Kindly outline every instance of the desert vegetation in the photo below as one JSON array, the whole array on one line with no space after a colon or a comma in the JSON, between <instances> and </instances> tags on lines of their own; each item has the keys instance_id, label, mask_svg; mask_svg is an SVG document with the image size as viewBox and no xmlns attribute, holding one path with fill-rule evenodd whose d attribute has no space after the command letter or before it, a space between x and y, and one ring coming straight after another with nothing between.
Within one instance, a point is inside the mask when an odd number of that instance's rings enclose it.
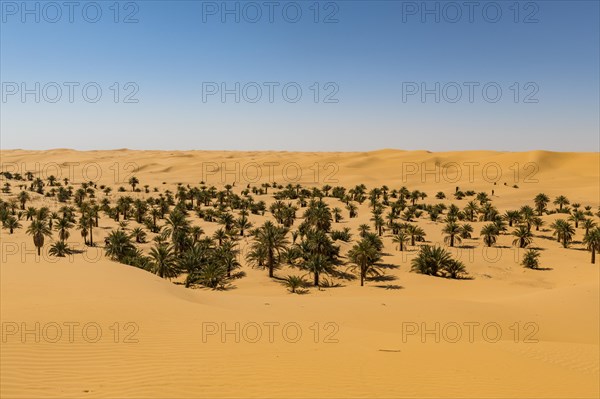
<instances>
[{"instance_id":1,"label":"desert vegetation","mask_svg":"<svg viewBox=\"0 0 600 399\"><path fill-rule=\"evenodd\" d=\"M226 184L219 188L200 182L196 186L177 184L174 190L151 187L135 176L128 178L128 187L97 186L94 182L72 183L65 178L62 182L51 176L44 180L29 173L22 175L4 172L0 205L0 223L9 236L19 229L25 229L39 255L46 245L50 256L62 257L83 251L87 247L102 247L106 257L118 262L145 270L189 288L200 287L223 289L233 288L236 280L244 277L244 265L265 270L269 278L281 283L292 293L307 292L309 288L323 289L331 284L351 284L354 280L361 286L386 278L386 270L403 266L385 263L386 251L411 254L410 268L413 272L453 279L471 279L467 265L448 250L470 246L495 247L502 236L512 237L512 245L524 251L521 266L537 270L543 255L536 245L547 237L547 231L565 251L583 249L590 252L590 263L596 264L596 252L600 250L600 227L591 207L571 203L566 195L551 197L540 192L530 202L502 212L494 205L493 194L458 188L453 192L428 193L406 187L392 188L387 186L371 187L361 184L350 187L325 185L321 187L266 182L242 187ZM434 224L443 238L442 242L429 242L424 228L425 224ZM76 236L73 230L78 230L84 247L76 250L70 246ZM364 220L355 230L343 224L358 217Z\"/></svg>"}]
</instances>

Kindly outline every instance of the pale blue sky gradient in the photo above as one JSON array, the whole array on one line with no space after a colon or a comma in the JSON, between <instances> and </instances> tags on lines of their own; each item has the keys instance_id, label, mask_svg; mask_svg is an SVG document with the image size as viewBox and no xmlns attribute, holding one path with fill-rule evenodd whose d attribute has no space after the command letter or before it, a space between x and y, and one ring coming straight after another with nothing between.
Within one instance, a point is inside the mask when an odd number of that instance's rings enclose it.
<instances>
[{"instance_id":1,"label":"pale blue sky gradient","mask_svg":"<svg viewBox=\"0 0 600 399\"><path fill-rule=\"evenodd\" d=\"M274 24L265 16L256 23L227 21L222 23L219 15L203 15L209 1L136 1L138 23L114 23L110 1L99 1L104 14L98 23L88 23L76 11L74 24L65 16L57 22L22 20L4 0L0 36L0 76L3 86L0 121L2 148L163 149L348 151L390 148L440 151L481 149L514 150L599 151L600 43L599 1L552 1L520 2L518 23L514 23L514 1L497 1L504 15L494 24L475 11L473 23L464 15L456 24L442 18L437 24L430 15L423 24L418 15L407 15L409 1L350 1L320 2L320 23L313 23L312 1L296 1L304 13L298 23L289 23L276 11ZM303 90L303 98L295 104L284 101L279 90L273 103L266 100L235 103L232 96L223 104L216 95L203 102L203 82L242 82L297 82ZM403 82L423 82L432 87L437 82L496 82L504 91L498 103L485 102L478 90L473 103L464 98L456 103L412 96L403 102ZM70 104L64 92L62 101L34 103L32 94L22 103L20 95L6 96L5 89L10 82L33 84L37 82L97 82L104 92L99 103L88 103L79 96ZM138 103L123 103L123 94L116 104L110 86L114 83L134 82L139 88ZM314 102L310 85L331 82L338 86L337 103ZM524 103L527 82L535 83L537 103ZM324 16L334 10L338 23L321 23ZM514 103L512 84L520 83L520 100ZM120 20L134 8L124 9L128 2L121 2ZM522 22L531 12L537 23Z\"/></svg>"}]
</instances>

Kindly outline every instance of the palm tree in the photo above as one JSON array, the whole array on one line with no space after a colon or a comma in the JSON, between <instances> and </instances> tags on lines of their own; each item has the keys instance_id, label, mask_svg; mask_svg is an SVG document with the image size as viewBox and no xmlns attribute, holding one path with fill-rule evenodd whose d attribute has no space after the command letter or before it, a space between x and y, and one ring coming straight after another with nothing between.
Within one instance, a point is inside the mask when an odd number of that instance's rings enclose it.
<instances>
[{"instance_id":1,"label":"palm tree","mask_svg":"<svg viewBox=\"0 0 600 399\"><path fill-rule=\"evenodd\" d=\"M411 246L415 246L415 242L417 241L421 241L426 236L425 231L421 228L417 226L409 224L406 224L405 228L407 233L410 235L411 239Z\"/></svg>"},{"instance_id":2,"label":"palm tree","mask_svg":"<svg viewBox=\"0 0 600 399\"><path fill-rule=\"evenodd\" d=\"M483 236L483 240L485 244L489 247L496 243L499 233L497 227L493 224L486 224L481 230L480 235Z\"/></svg>"},{"instance_id":3,"label":"palm tree","mask_svg":"<svg viewBox=\"0 0 600 399\"><path fill-rule=\"evenodd\" d=\"M393 238L393 242L398 244L398 247L399 251L403 251L404 249L405 244L409 241L410 237L407 233L406 231L401 229L398 232Z\"/></svg>"},{"instance_id":4,"label":"palm tree","mask_svg":"<svg viewBox=\"0 0 600 399\"><path fill-rule=\"evenodd\" d=\"M448 222L442 231L446 236L443 241L448 244L452 247L454 246L455 240L459 245L462 241L460 236L461 228L457 223L453 222Z\"/></svg>"},{"instance_id":5,"label":"palm tree","mask_svg":"<svg viewBox=\"0 0 600 399\"><path fill-rule=\"evenodd\" d=\"M449 252L438 246L433 246L425 245L420 248L419 254L411 262L411 270L423 274L437 276L441 273L451 278L457 278L466 271L463 263L452 258Z\"/></svg>"},{"instance_id":6,"label":"palm tree","mask_svg":"<svg viewBox=\"0 0 600 399\"><path fill-rule=\"evenodd\" d=\"M239 252L235 247L236 243L231 241L227 241L221 246L217 248L215 255L221 265L226 269L228 278L231 277L231 272L241 266L238 260L237 256Z\"/></svg>"},{"instance_id":7,"label":"palm tree","mask_svg":"<svg viewBox=\"0 0 600 399\"><path fill-rule=\"evenodd\" d=\"M192 238L192 245L194 245L199 241L202 234L204 234L204 231L202 227L198 226L192 226L190 229L190 234Z\"/></svg>"},{"instance_id":8,"label":"palm tree","mask_svg":"<svg viewBox=\"0 0 600 399\"><path fill-rule=\"evenodd\" d=\"M528 228L524 225L519 225L511 234L516 237L513 241L513 245L518 245L519 248L524 248L531 244L533 235Z\"/></svg>"},{"instance_id":9,"label":"palm tree","mask_svg":"<svg viewBox=\"0 0 600 399\"><path fill-rule=\"evenodd\" d=\"M58 232L60 241L64 242L68 239L70 235L69 230L75 225L67 218L62 217L64 218L59 219L55 226L55 228Z\"/></svg>"},{"instance_id":10,"label":"palm tree","mask_svg":"<svg viewBox=\"0 0 600 399\"><path fill-rule=\"evenodd\" d=\"M112 259L120 262L127 257L132 255L135 251L135 246L131 243L129 235L122 230L113 230L106 239L105 251L106 255Z\"/></svg>"},{"instance_id":11,"label":"palm tree","mask_svg":"<svg viewBox=\"0 0 600 399\"><path fill-rule=\"evenodd\" d=\"M289 290L292 293L296 293L299 288L303 288L307 286L307 282L305 281L303 277L299 276L292 275L288 275L288 276L284 278L283 283Z\"/></svg>"},{"instance_id":12,"label":"palm tree","mask_svg":"<svg viewBox=\"0 0 600 399\"><path fill-rule=\"evenodd\" d=\"M460 238L465 239L469 239L472 237L473 229L472 225L466 223L461 226L460 227Z\"/></svg>"},{"instance_id":13,"label":"palm tree","mask_svg":"<svg viewBox=\"0 0 600 399\"><path fill-rule=\"evenodd\" d=\"M236 227L239 231L241 236L243 237L246 230L249 230L253 226L246 215L242 215L236 220L235 225Z\"/></svg>"},{"instance_id":14,"label":"palm tree","mask_svg":"<svg viewBox=\"0 0 600 399\"><path fill-rule=\"evenodd\" d=\"M521 218L524 223L526 223L528 231L529 230L531 230L531 226L533 222L534 219L536 218L534 209L527 205L524 205L520 210Z\"/></svg>"},{"instance_id":15,"label":"palm tree","mask_svg":"<svg viewBox=\"0 0 600 399\"><path fill-rule=\"evenodd\" d=\"M4 228L9 230L9 234L13 234L14 230L22 227L23 226L19 223L18 219L11 215L6 218L6 219L3 223Z\"/></svg>"},{"instance_id":16,"label":"palm tree","mask_svg":"<svg viewBox=\"0 0 600 399\"><path fill-rule=\"evenodd\" d=\"M217 262L209 262L201 268L197 274L197 281L201 284L205 286L216 290L219 286L223 286L227 280L227 272L224 266Z\"/></svg>"},{"instance_id":17,"label":"palm tree","mask_svg":"<svg viewBox=\"0 0 600 399\"><path fill-rule=\"evenodd\" d=\"M350 202L346 206L346 208L349 212L349 218L354 218L358 216L358 206Z\"/></svg>"},{"instance_id":18,"label":"palm tree","mask_svg":"<svg viewBox=\"0 0 600 399\"><path fill-rule=\"evenodd\" d=\"M64 241L59 241L50 246L49 253L49 254L53 256L60 257L66 257L64 256L73 254L73 252Z\"/></svg>"},{"instance_id":19,"label":"palm tree","mask_svg":"<svg viewBox=\"0 0 600 399\"><path fill-rule=\"evenodd\" d=\"M139 184L139 179L137 177L133 176L129 179L128 184L132 187L132 191L135 191L136 186Z\"/></svg>"},{"instance_id":20,"label":"palm tree","mask_svg":"<svg viewBox=\"0 0 600 399\"><path fill-rule=\"evenodd\" d=\"M600 251L600 228L596 227L595 229L589 231L584 238L583 243L586 245L587 249L591 251L591 263L595 265L596 251Z\"/></svg>"},{"instance_id":21,"label":"palm tree","mask_svg":"<svg viewBox=\"0 0 600 399\"><path fill-rule=\"evenodd\" d=\"M87 221L82 216L79 221L78 226L77 224L77 229L81 230L81 236L82 236L84 240L84 244L88 245L88 243L87 238L89 234L88 227L89 225Z\"/></svg>"},{"instance_id":22,"label":"palm tree","mask_svg":"<svg viewBox=\"0 0 600 399\"><path fill-rule=\"evenodd\" d=\"M212 238L218 241L218 244L220 247L223 243L228 237L227 233L224 228L220 228L215 231Z\"/></svg>"},{"instance_id":23,"label":"palm tree","mask_svg":"<svg viewBox=\"0 0 600 399\"><path fill-rule=\"evenodd\" d=\"M553 202L554 205L559 205L559 211L562 211L564 205L567 205L571 203L569 201L565 196L561 195L557 197L556 197L554 201Z\"/></svg>"},{"instance_id":24,"label":"palm tree","mask_svg":"<svg viewBox=\"0 0 600 399\"><path fill-rule=\"evenodd\" d=\"M504 215L504 219L508 221L509 225L509 227L513 227L513 223L518 222L521 220L521 214L519 211L513 210L508 210L510 211L506 211Z\"/></svg>"},{"instance_id":25,"label":"palm tree","mask_svg":"<svg viewBox=\"0 0 600 399\"><path fill-rule=\"evenodd\" d=\"M359 235L362 237L366 237L365 236L370 230L370 226L367 224L362 224L358 226Z\"/></svg>"},{"instance_id":26,"label":"palm tree","mask_svg":"<svg viewBox=\"0 0 600 399\"><path fill-rule=\"evenodd\" d=\"M527 268L534 269L538 269L539 267L539 262L538 257L539 259L540 255L539 251L532 249L530 249L525 252L521 265Z\"/></svg>"},{"instance_id":27,"label":"palm tree","mask_svg":"<svg viewBox=\"0 0 600 399\"><path fill-rule=\"evenodd\" d=\"M579 222L584 220L586 219L585 216L584 212L579 210L577 210L572 213L572 214L568 219L569 221L573 221L575 224L575 228L579 228Z\"/></svg>"},{"instance_id":28,"label":"palm tree","mask_svg":"<svg viewBox=\"0 0 600 399\"><path fill-rule=\"evenodd\" d=\"M162 278L166 278L170 279L176 277L179 273L176 260L177 260L172 248L165 244L158 244L150 250L151 266L151 271L155 274Z\"/></svg>"},{"instance_id":29,"label":"palm tree","mask_svg":"<svg viewBox=\"0 0 600 399\"><path fill-rule=\"evenodd\" d=\"M145 231L140 227L135 227L131 232L131 237L135 239L136 243L144 243L147 235Z\"/></svg>"},{"instance_id":30,"label":"palm tree","mask_svg":"<svg viewBox=\"0 0 600 399\"><path fill-rule=\"evenodd\" d=\"M374 266L381 258L380 250L374 245L372 241L365 237L355 245L353 247L348 253L348 257L353 264L358 268L360 276L361 286L364 286L364 281L367 275L380 275L379 269Z\"/></svg>"},{"instance_id":31,"label":"palm tree","mask_svg":"<svg viewBox=\"0 0 600 399\"><path fill-rule=\"evenodd\" d=\"M584 236L588 234L590 230L596 227L596 223L590 218L586 218L583 222L581 227L585 229L585 233Z\"/></svg>"},{"instance_id":32,"label":"palm tree","mask_svg":"<svg viewBox=\"0 0 600 399\"><path fill-rule=\"evenodd\" d=\"M286 236L288 231L288 229L284 227L279 227L275 225L270 221L266 221L263 226L256 230L254 240L250 249L256 253L262 252L265 256L264 260L269 271L269 277L273 277L275 267L279 265L281 258L281 252L286 249L289 242ZM248 260L252 262L258 260L249 254ZM260 267L260 262L257 263Z\"/></svg>"},{"instance_id":33,"label":"palm tree","mask_svg":"<svg viewBox=\"0 0 600 399\"><path fill-rule=\"evenodd\" d=\"M559 242L562 242L563 248L567 248L569 244L572 240L575 233L575 228L567 221L563 219L557 219L551 226L554 230L553 236L554 234Z\"/></svg>"},{"instance_id":34,"label":"palm tree","mask_svg":"<svg viewBox=\"0 0 600 399\"><path fill-rule=\"evenodd\" d=\"M333 208L332 212L335 223L339 223L343 218L341 209L337 207Z\"/></svg>"},{"instance_id":35,"label":"palm tree","mask_svg":"<svg viewBox=\"0 0 600 399\"><path fill-rule=\"evenodd\" d=\"M17 200L20 202L21 206L21 210L25 210L25 206L26 202L30 200L30 198L29 194L25 191L21 191L17 196Z\"/></svg>"},{"instance_id":36,"label":"palm tree","mask_svg":"<svg viewBox=\"0 0 600 399\"><path fill-rule=\"evenodd\" d=\"M479 208L476 202L474 201L469 201L465 207L465 211L469 218L469 221L473 222L477 212L478 212Z\"/></svg>"},{"instance_id":37,"label":"palm tree","mask_svg":"<svg viewBox=\"0 0 600 399\"><path fill-rule=\"evenodd\" d=\"M536 231L539 231L540 227L542 227L544 224L544 222L541 217L534 217L531 222L536 228Z\"/></svg>"},{"instance_id":38,"label":"palm tree","mask_svg":"<svg viewBox=\"0 0 600 399\"><path fill-rule=\"evenodd\" d=\"M550 200L548 196L546 194L540 193L534 198L534 202L537 210L538 212L538 216L542 216L543 213L546 209L546 207Z\"/></svg>"},{"instance_id":39,"label":"palm tree","mask_svg":"<svg viewBox=\"0 0 600 399\"><path fill-rule=\"evenodd\" d=\"M314 281L314 286L317 287L319 286L319 278L321 274L327 273L331 271L332 263L328 256L319 253L315 253L308 257L307 261L303 262L303 268L313 275Z\"/></svg>"},{"instance_id":40,"label":"palm tree","mask_svg":"<svg viewBox=\"0 0 600 399\"><path fill-rule=\"evenodd\" d=\"M380 216L382 215L375 215L370 219L374 224L375 228L378 233L378 234L380 237L383 233L384 219Z\"/></svg>"},{"instance_id":41,"label":"palm tree","mask_svg":"<svg viewBox=\"0 0 600 399\"><path fill-rule=\"evenodd\" d=\"M32 221L26 232L33 237L34 244L36 247L38 256L42 255L41 254L41 249L44 244L45 237L51 237L52 233L46 222L42 220L37 219Z\"/></svg>"}]
</instances>

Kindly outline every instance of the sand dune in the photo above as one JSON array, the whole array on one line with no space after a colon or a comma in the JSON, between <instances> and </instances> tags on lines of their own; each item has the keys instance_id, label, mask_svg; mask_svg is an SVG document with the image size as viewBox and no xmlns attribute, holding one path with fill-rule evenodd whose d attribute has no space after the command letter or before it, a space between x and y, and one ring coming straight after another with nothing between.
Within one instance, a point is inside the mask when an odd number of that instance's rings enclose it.
<instances>
[{"instance_id":1,"label":"sand dune","mask_svg":"<svg viewBox=\"0 0 600 399\"><path fill-rule=\"evenodd\" d=\"M500 236L495 253L488 253L477 238L483 222L474 222L475 237L454 253L465 262L472 280L448 280L409 272L414 251L399 253L389 236L384 237L386 263L396 266L385 271L393 279L360 287L356 281L345 281L339 288L313 289L306 295L291 295L262 270L253 269L242 260L245 277L236 281L232 290L187 289L140 269L110 261L99 248L59 260L48 256L36 258L31 238L20 228L12 236L1 230L0 301L2 325L0 396L4 398L59 397L179 397L537 397L542 398L599 397L600 305L598 264L592 265L580 241L584 235L579 228L572 249L563 249L547 231L536 232L535 245L541 249L541 264L551 270L525 270L519 263L521 254L511 246L512 236ZM285 184L323 185L408 187L428 192L427 203L437 202L435 192L453 193L456 188L487 192L501 212L528 204L539 191L552 197L563 194L596 210L600 203L600 157L598 153L504 152L479 151L439 153L387 150L364 153L217 152L202 151L78 151L59 149L50 151L0 150L2 170L20 173L34 171L41 177L69 178L73 185L90 180L113 187L112 199L133 173L145 185L174 191L177 183L196 185L202 180L218 187L236 182L235 190L269 181ZM426 232L429 243L442 242L441 223L423 219L418 223ZM359 223L369 223L368 201L359 207L359 217L341 222L355 233ZM95 239L99 243L117 224L103 216ZM57 207L54 199L38 198L32 204ZM69 243L83 249L78 232L73 231ZM256 226L269 218L268 214L252 218ZM253 181L256 164L263 175L259 181ZM547 226L557 215L543 216ZM25 328L35 331L36 322L40 331L22 335ZM203 226L210 235L216 226ZM63 335L54 342L57 329ZM343 253L351 245L342 243ZM446 198L447 204L460 202Z\"/></svg>"}]
</instances>

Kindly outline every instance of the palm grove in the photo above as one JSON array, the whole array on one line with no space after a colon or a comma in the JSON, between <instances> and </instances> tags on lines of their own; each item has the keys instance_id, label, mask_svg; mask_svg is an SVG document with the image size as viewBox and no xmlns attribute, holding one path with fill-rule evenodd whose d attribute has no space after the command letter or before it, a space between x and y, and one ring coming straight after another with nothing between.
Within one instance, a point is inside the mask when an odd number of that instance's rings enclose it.
<instances>
[{"instance_id":1,"label":"palm grove","mask_svg":"<svg viewBox=\"0 0 600 399\"><path fill-rule=\"evenodd\" d=\"M447 247L460 246L464 239L480 239L485 247L495 246L500 235L512 235L512 245L525 250L521 264L530 269L539 269L540 252L532 247L535 237L546 224L544 217L554 214L559 215L548 226L557 242L566 250L575 244L584 246L591 254L591 263L595 263L596 251L600 250L600 231L591 207L572 202L562 195L552 199L541 193L520 208L500 213L487 193L457 190L451 194L436 192L434 201L425 202L426 193L404 187L393 189L383 186L370 189L361 184L351 188L324 186L320 188L270 183L245 187L237 194L229 183L221 189L201 183L197 186L178 184L174 191L143 186L135 176L129 179L129 187L119 187L116 193L109 187L90 182L80 183L76 189L68 179L59 180L51 176L44 180L28 172L25 176L4 172L0 208L0 219L3 229L10 235L24 227L39 255L46 243L50 243L48 254L57 257L71 255L75 250L67 245L73 230L78 230L85 246L103 246L106 256L115 261L147 270L167 280L180 277L187 288L198 285L215 289L227 287L233 280L243 277L241 260L254 267L264 269L268 276L287 286L292 293L311 286L328 287L334 279L356 279L361 285L384 276L387 266L383 261L385 254L384 237L390 237L396 251L416 252L410 264L413 272L456 279L468 276L465 264L452 257ZM440 225L445 245L432 245L426 241L426 232L417 224L428 220ZM369 212L369 223L360 224L355 232L348 227L338 228L345 219L357 218L364 210ZM116 227L100 242L94 238L102 219L110 219ZM44 199L51 199L54 206L31 206ZM297 274L279 275L282 267L297 270ZM208 236L203 228L212 223L216 229ZM475 222L484 223L478 235L472 227ZM583 241L575 242L577 230L583 231ZM147 243L151 245L145 252L141 245ZM258 218L260 225L253 224Z\"/></svg>"}]
</instances>

